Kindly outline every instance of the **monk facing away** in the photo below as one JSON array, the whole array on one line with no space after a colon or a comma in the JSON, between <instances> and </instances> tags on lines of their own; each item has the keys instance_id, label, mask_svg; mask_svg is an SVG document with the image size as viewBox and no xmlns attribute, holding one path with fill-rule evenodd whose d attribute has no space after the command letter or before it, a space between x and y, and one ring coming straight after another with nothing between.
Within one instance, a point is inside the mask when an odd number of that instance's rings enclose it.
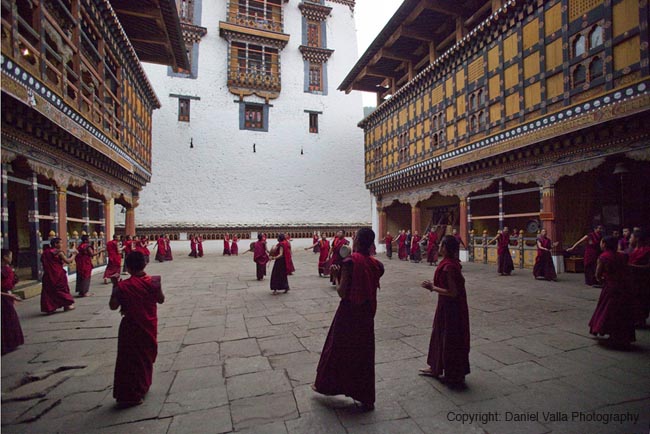
<instances>
[{"instance_id":1,"label":"monk facing away","mask_svg":"<svg viewBox=\"0 0 650 434\"><path fill-rule=\"evenodd\" d=\"M145 273L145 259L141 252L132 252L126 258L127 270L131 277L122 281L118 281L118 277L112 277L113 288L109 304L111 310L121 309L122 318L119 329L118 338L118 349L115 370L113 396L117 402L118 406L125 407L141 404L152 383L153 366L157 356L157 303L162 304L165 298L161 286L160 276L150 276Z\"/></svg>"}]
</instances>

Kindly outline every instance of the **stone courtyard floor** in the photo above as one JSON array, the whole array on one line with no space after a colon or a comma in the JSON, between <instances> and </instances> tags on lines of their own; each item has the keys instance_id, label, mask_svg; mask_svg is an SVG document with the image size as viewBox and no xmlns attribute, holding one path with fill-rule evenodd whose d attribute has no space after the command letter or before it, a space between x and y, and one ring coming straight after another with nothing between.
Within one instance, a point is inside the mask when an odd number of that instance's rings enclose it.
<instances>
[{"instance_id":1,"label":"stone courtyard floor","mask_svg":"<svg viewBox=\"0 0 650 434\"><path fill-rule=\"evenodd\" d=\"M223 257L218 243L206 245L207 256L199 260L187 257L187 242L174 243L175 261L148 266L149 274L161 274L167 301L159 307L159 355L155 366L153 385L143 405L129 409L116 410L111 394L120 314L108 308L110 286L101 284L101 276L93 276L92 297L78 300L76 310L42 317L38 298L28 300L17 306L27 343L2 359L2 433L223 433L231 431L253 433L548 433L648 433L650 421L650 329L638 331L634 351L623 352L606 349L588 334L588 324L600 291L582 285L582 275L562 274L559 282L535 282L529 270L516 270L514 277L497 277L494 265L464 264L471 320L471 370L465 390L451 390L434 379L418 376L418 369L425 367L436 297L418 286L422 280L432 278L433 267L379 258L386 264L375 323L377 400L375 412L364 413L347 397L321 397L310 390L323 343L339 299L334 288L316 274L317 256L299 249L300 239L294 247L297 273L290 277L291 292L272 297L268 280L257 282L250 253L239 257Z\"/></svg>"}]
</instances>

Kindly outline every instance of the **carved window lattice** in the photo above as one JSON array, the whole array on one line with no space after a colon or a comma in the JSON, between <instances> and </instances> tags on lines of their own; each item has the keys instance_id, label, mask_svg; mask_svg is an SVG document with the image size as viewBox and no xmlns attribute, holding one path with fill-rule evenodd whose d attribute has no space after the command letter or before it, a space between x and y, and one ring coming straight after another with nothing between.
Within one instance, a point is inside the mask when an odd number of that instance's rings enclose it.
<instances>
[{"instance_id":1,"label":"carved window lattice","mask_svg":"<svg viewBox=\"0 0 650 434\"><path fill-rule=\"evenodd\" d=\"M310 63L309 68L309 91L322 91L322 64L314 63Z\"/></svg>"},{"instance_id":2,"label":"carved window lattice","mask_svg":"<svg viewBox=\"0 0 650 434\"><path fill-rule=\"evenodd\" d=\"M194 8L194 0L177 0L177 4L178 8L180 21L187 24L193 24Z\"/></svg>"},{"instance_id":3,"label":"carved window lattice","mask_svg":"<svg viewBox=\"0 0 650 434\"><path fill-rule=\"evenodd\" d=\"M569 16L570 22L581 17L588 12L594 9L602 4L604 0L569 0Z\"/></svg>"}]
</instances>

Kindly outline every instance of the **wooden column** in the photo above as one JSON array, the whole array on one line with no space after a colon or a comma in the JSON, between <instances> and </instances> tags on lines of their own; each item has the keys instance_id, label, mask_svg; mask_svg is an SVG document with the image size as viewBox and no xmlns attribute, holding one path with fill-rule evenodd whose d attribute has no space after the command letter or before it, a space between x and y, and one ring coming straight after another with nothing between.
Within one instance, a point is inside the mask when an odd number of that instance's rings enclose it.
<instances>
[{"instance_id":1,"label":"wooden column","mask_svg":"<svg viewBox=\"0 0 650 434\"><path fill-rule=\"evenodd\" d=\"M82 226L82 234L84 233L90 236L90 226L89 219L90 221L89 210L89 187L87 181L84 187L84 193L82 203L82 218L84 222Z\"/></svg>"},{"instance_id":2,"label":"wooden column","mask_svg":"<svg viewBox=\"0 0 650 434\"><path fill-rule=\"evenodd\" d=\"M499 179L498 188L498 196L499 218L498 216L499 224L499 229L503 231L504 225L504 221L503 200L503 181Z\"/></svg>"},{"instance_id":3,"label":"wooden column","mask_svg":"<svg viewBox=\"0 0 650 434\"><path fill-rule=\"evenodd\" d=\"M114 232L113 217L113 206L112 199L110 198L105 200L103 204L104 214L104 221L105 219L104 225L105 229L104 230L106 238L106 242L111 241Z\"/></svg>"},{"instance_id":4,"label":"wooden column","mask_svg":"<svg viewBox=\"0 0 650 434\"><path fill-rule=\"evenodd\" d=\"M467 32L464 22L464 20L461 16L457 16L459 17L456 17L456 42L460 41L462 39L466 36Z\"/></svg>"},{"instance_id":5,"label":"wooden column","mask_svg":"<svg viewBox=\"0 0 650 434\"><path fill-rule=\"evenodd\" d=\"M553 184L547 183L541 187L541 198L542 208L540 214L540 219L542 222L542 227L547 230L547 235L553 242L558 241L557 236L557 231L555 219L556 208L554 186Z\"/></svg>"},{"instance_id":6,"label":"wooden column","mask_svg":"<svg viewBox=\"0 0 650 434\"><path fill-rule=\"evenodd\" d=\"M9 229L8 214L8 172L9 164L5 163L2 163L1 173L2 185L1 213L1 221L2 243L2 248L9 249L9 242L8 233Z\"/></svg>"},{"instance_id":7,"label":"wooden column","mask_svg":"<svg viewBox=\"0 0 650 434\"><path fill-rule=\"evenodd\" d=\"M29 226L30 232L30 251L31 263L32 279L36 280L38 279L41 265L39 251L41 246L40 225L38 197L38 183L37 174L33 173L30 188L32 195L28 213Z\"/></svg>"},{"instance_id":8,"label":"wooden column","mask_svg":"<svg viewBox=\"0 0 650 434\"><path fill-rule=\"evenodd\" d=\"M58 237L62 239L62 245L67 246L67 205L67 187L57 187L58 202L58 206L57 210L58 216Z\"/></svg>"},{"instance_id":9,"label":"wooden column","mask_svg":"<svg viewBox=\"0 0 650 434\"><path fill-rule=\"evenodd\" d=\"M413 235L416 230L420 233L421 231L421 210L419 206L417 205L411 205L411 232Z\"/></svg>"},{"instance_id":10,"label":"wooden column","mask_svg":"<svg viewBox=\"0 0 650 434\"><path fill-rule=\"evenodd\" d=\"M429 64L433 64L434 62L437 58L437 50L434 42L432 41L430 42L429 43Z\"/></svg>"},{"instance_id":11,"label":"wooden column","mask_svg":"<svg viewBox=\"0 0 650 434\"><path fill-rule=\"evenodd\" d=\"M59 236L60 228L59 229L58 210L58 192L55 186L52 191L49 193L50 215L53 218L52 223L51 232L54 232L55 236ZM49 240L49 234L47 234Z\"/></svg>"},{"instance_id":12,"label":"wooden column","mask_svg":"<svg viewBox=\"0 0 650 434\"><path fill-rule=\"evenodd\" d=\"M135 209L134 207L130 207L126 209L125 228L125 235L129 235L134 236L135 234Z\"/></svg>"},{"instance_id":13,"label":"wooden column","mask_svg":"<svg viewBox=\"0 0 650 434\"><path fill-rule=\"evenodd\" d=\"M385 237L386 233L386 211L382 208L377 208L378 214L378 234L376 234L377 241Z\"/></svg>"},{"instance_id":14,"label":"wooden column","mask_svg":"<svg viewBox=\"0 0 650 434\"><path fill-rule=\"evenodd\" d=\"M468 247L468 234L469 228L468 230L469 222L468 205L468 201L465 197L461 197L459 203L459 225L460 225L459 229L459 233L464 244Z\"/></svg>"}]
</instances>

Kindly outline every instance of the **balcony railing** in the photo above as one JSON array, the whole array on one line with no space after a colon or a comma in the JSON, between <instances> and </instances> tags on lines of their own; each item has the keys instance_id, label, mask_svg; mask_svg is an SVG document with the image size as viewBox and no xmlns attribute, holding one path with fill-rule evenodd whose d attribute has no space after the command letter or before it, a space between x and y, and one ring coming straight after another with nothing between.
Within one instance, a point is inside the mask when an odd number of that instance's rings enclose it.
<instances>
[{"instance_id":1,"label":"balcony railing","mask_svg":"<svg viewBox=\"0 0 650 434\"><path fill-rule=\"evenodd\" d=\"M254 2L257 6L252 5L253 1L246 4L245 0L239 1L232 1L228 3L228 22L239 25L256 29L281 33L283 32L283 13L281 5L273 3L269 0Z\"/></svg>"},{"instance_id":2,"label":"balcony railing","mask_svg":"<svg viewBox=\"0 0 650 434\"><path fill-rule=\"evenodd\" d=\"M231 68L229 71L228 82L228 86L254 90L259 90L277 92L281 91L281 84L280 73L273 73L262 70L243 70L239 68Z\"/></svg>"}]
</instances>

